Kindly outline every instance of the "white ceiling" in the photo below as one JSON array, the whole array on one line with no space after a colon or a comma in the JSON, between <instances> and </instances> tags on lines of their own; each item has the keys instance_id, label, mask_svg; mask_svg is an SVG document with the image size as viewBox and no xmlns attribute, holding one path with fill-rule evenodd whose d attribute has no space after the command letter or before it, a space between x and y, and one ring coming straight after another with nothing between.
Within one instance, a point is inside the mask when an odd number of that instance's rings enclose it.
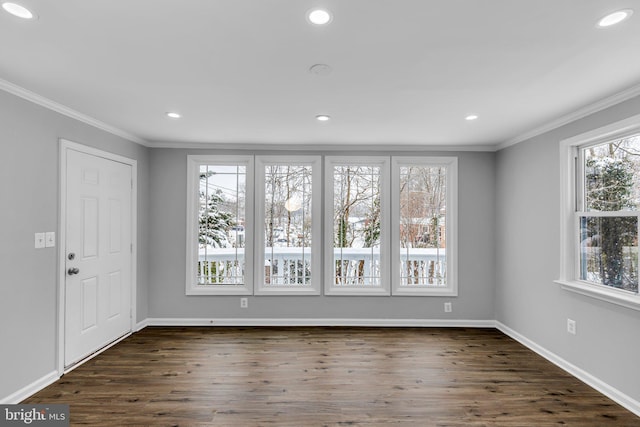
<instances>
[{"instance_id":1,"label":"white ceiling","mask_svg":"<svg viewBox=\"0 0 640 427\"><path fill-rule=\"evenodd\" d=\"M25 21L0 12L0 78L148 143L287 144L398 144L487 146L506 143L613 94L636 89L640 83L640 0L179 0L15 0L39 15L37 20ZM595 22L608 13L623 8L635 8L635 14L617 27L598 29ZM332 11L334 20L325 27L314 26L306 21L306 12L317 5ZM317 63L328 64L333 71L327 76L313 75L308 68ZM333 120L322 124L313 118L319 114L329 114ZM165 117L167 111L179 111L184 117L178 120ZM473 112L481 118L470 123L463 118Z\"/></svg>"}]
</instances>

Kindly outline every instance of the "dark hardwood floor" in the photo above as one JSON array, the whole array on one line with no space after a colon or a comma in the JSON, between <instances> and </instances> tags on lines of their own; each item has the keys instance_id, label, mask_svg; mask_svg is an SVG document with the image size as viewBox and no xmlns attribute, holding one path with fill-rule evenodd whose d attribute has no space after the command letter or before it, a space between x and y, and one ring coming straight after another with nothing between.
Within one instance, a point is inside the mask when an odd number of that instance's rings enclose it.
<instances>
[{"instance_id":1,"label":"dark hardwood floor","mask_svg":"<svg viewBox=\"0 0 640 427\"><path fill-rule=\"evenodd\" d=\"M352 426L640 426L638 417L498 331L493 329L387 328L287 328L149 327L137 333L74 370L23 403L69 403L72 425L86 424L112 426L144 425L149 426Z\"/></svg>"}]
</instances>

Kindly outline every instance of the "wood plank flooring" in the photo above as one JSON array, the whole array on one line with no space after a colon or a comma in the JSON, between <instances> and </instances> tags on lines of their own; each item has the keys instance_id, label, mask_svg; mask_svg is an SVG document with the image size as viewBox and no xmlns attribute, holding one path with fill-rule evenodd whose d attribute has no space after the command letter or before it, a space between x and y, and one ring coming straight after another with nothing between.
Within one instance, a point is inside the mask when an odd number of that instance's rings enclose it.
<instances>
[{"instance_id":1,"label":"wood plank flooring","mask_svg":"<svg viewBox=\"0 0 640 427\"><path fill-rule=\"evenodd\" d=\"M387 328L278 328L150 327L137 333L64 376L57 382L28 399L23 403L69 403L72 425L143 426L534 426L640 426L639 418L500 332L492 329Z\"/></svg>"}]
</instances>

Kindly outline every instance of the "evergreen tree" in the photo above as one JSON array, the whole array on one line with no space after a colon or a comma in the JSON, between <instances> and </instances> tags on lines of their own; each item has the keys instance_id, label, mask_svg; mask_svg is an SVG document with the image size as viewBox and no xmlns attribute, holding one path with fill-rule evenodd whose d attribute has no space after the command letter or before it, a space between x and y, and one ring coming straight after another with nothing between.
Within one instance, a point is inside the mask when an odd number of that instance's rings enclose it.
<instances>
[{"instance_id":1,"label":"evergreen tree","mask_svg":"<svg viewBox=\"0 0 640 427\"><path fill-rule=\"evenodd\" d=\"M201 192L201 198L206 198L206 203L200 206L199 215L199 243L202 245L209 245L218 248L231 247L228 238L228 230L236 224L232 213L222 211L221 208L225 202L222 196L222 190L217 190L216 192L207 196ZM200 179L203 180L207 178L207 174L201 174Z\"/></svg>"},{"instance_id":2,"label":"evergreen tree","mask_svg":"<svg viewBox=\"0 0 640 427\"><path fill-rule=\"evenodd\" d=\"M591 158L586 161L586 187L587 207L592 210L601 211L617 211L635 208L632 197L633 185L633 168L631 162L626 158L602 157L604 158ZM635 217L620 217L588 217L585 224L595 237L595 245L600 247L601 261L599 267L599 273L603 284L624 289L637 279L625 276L624 256L623 251L624 247L634 245L635 231L637 225ZM638 274L632 271L627 273Z\"/></svg>"}]
</instances>

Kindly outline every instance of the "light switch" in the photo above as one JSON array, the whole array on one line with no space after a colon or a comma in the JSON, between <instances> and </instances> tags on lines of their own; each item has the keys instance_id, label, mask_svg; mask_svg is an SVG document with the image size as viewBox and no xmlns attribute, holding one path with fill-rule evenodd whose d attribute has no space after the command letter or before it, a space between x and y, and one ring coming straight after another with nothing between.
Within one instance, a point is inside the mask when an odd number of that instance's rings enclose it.
<instances>
[{"instance_id":1,"label":"light switch","mask_svg":"<svg viewBox=\"0 0 640 427\"><path fill-rule=\"evenodd\" d=\"M35 248L37 249L41 248L45 248L45 233L35 233Z\"/></svg>"},{"instance_id":2,"label":"light switch","mask_svg":"<svg viewBox=\"0 0 640 427\"><path fill-rule=\"evenodd\" d=\"M55 247L55 232L46 232L45 237L45 246L48 247Z\"/></svg>"}]
</instances>

